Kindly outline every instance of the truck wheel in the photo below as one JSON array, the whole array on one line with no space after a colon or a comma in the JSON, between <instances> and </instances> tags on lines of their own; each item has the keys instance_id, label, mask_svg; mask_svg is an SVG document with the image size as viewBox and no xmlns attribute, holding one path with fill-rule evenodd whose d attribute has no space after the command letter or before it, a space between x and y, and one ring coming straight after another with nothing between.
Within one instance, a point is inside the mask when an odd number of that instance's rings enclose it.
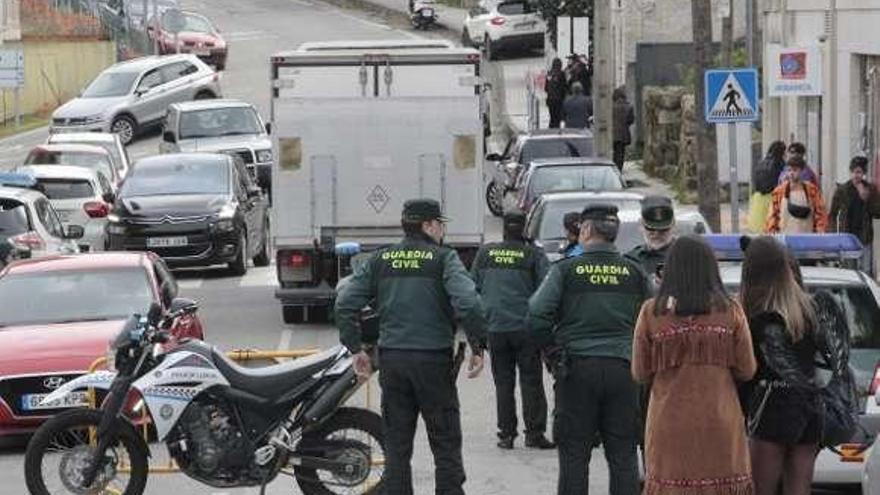
<instances>
[{"instance_id":1,"label":"truck wheel","mask_svg":"<svg viewBox=\"0 0 880 495\"><path fill-rule=\"evenodd\" d=\"M283 320L285 324L300 324L305 323L305 308L301 306L282 306L282 312Z\"/></svg>"}]
</instances>

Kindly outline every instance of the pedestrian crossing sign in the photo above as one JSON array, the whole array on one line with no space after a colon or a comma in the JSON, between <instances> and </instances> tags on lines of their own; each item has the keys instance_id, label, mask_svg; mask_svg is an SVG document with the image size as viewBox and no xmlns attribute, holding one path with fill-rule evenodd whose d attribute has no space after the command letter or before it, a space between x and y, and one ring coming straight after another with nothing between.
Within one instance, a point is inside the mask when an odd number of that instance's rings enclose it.
<instances>
[{"instance_id":1,"label":"pedestrian crossing sign","mask_svg":"<svg viewBox=\"0 0 880 495\"><path fill-rule=\"evenodd\" d=\"M757 121L760 117L758 93L758 74L756 69L752 68L744 69L716 69L705 71L705 120L710 123L728 123Z\"/></svg>"}]
</instances>

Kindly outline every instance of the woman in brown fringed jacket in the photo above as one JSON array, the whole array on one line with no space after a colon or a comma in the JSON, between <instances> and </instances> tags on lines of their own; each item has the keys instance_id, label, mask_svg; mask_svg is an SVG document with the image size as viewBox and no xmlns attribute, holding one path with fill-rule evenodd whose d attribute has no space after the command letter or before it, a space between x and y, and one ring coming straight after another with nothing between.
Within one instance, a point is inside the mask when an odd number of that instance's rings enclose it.
<instances>
[{"instance_id":1,"label":"woman in brown fringed jacket","mask_svg":"<svg viewBox=\"0 0 880 495\"><path fill-rule=\"evenodd\" d=\"M737 393L737 382L751 379L757 369L749 328L741 307L726 294L712 249L697 237L682 237L675 242L668 253L658 296L643 305L635 330L632 365L633 377L639 381L652 383L646 428L646 495L688 494L750 495L754 493L744 420Z\"/></svg>"}]
</instances>

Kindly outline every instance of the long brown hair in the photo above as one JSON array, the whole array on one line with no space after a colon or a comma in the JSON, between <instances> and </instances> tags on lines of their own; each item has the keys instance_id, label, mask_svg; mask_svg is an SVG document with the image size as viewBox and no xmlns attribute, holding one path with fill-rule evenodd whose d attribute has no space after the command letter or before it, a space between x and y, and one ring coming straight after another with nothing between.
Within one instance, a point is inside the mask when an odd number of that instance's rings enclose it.
<instances>
[{"instance_id":1,"label":"long brown hair","mask_svg":"<svg viewBox=\"0 0 880 495\"><path fill-rule=\"evenodd\" d=\"M787 330L795 343L814 328L816 319L814 307L810 296L802 289L791 266L794 261L791 256L781 244L772 238L764 236L752 240L745 251L745 257L742 267L741 292L741 302L748 318L752 318L762 313L771 312L778 313L785 321Z\"/></svg>"}]
</instances>

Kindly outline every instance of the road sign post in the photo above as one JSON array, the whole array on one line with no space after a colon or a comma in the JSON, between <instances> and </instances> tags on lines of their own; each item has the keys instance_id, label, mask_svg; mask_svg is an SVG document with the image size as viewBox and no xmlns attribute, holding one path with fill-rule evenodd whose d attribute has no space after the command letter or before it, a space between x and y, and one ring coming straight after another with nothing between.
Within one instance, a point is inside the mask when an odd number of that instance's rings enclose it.
<instances>
[{"instance_id":1,"label":"road sign post","mask_svg":"<svg viewBox=\"0 0 880 495\"><path fill-rule=\"evenodd\" d=\"M729 184L731 203L731 228L734 233L739 232L739 177L737 165L738 154L742 153L751 159L751 143L749 139L741 143L737 141L737 122L755 122L760 118L757 69L751 68L747 69L715 69L706 71L704 80L705 88L705 118L708 123L727 125L730 180Z\"/></svg>"}]
</instances>

